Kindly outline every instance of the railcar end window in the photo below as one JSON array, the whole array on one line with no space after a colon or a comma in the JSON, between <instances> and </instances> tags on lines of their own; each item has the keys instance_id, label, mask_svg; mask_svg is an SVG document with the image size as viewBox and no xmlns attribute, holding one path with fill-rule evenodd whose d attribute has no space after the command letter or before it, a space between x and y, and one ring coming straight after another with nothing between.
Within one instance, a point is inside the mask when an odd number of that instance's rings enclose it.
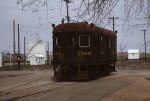
<instances>
[{"instance_id":1,"label":"railcar end window","mask_svg":"<svg viewBox=\"0 0 150 101\"><path fill-rule=\"evenodd\" d=\"M73 37L69 37L71 38L68 38L68 46L74 46L75 41Z\"/></svg>"},{"instance_id":2,"label":"railcar end window","mask_svg":"<svg viewBox=\"0 0 150 101\"><path fill-rule=\"evenodd\" d=\"M82 47L90 47L90 36L86 35L82 35L80 36L79 37L79 46Z\"/></svg>"}]
</instances>

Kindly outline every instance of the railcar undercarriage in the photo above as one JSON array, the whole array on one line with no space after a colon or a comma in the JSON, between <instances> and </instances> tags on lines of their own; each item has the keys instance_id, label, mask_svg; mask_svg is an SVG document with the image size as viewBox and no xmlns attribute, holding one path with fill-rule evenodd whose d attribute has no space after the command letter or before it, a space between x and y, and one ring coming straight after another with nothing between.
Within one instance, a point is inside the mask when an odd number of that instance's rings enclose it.
<instances>
[{"instance_id":1,"label":"railcar undercarriage","mask_svg":"<svg viewBox=\"0 0 150 101\"><path fill-rule=\"evenodd\" d=\"M54 78L65 80L89 80L99 78L97 77L108 75L113 72L115 67L115 63L107 63L95 64L91 64L83 63L85 64L81 63L83 64L62 64L54 65Z\"/></svg>"}]
</instances>

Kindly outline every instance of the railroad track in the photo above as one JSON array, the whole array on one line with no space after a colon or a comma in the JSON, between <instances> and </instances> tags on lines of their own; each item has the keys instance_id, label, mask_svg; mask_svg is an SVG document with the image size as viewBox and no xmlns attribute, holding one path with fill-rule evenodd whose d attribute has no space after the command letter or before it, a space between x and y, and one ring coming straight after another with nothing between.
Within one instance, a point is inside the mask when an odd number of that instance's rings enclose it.
<instances>
[{"instance_id":1,"label":"railroad track","mask_svg":"<svg viewBox=\"0 0 150 101\"><path fill-rule=\"evenodd\" d=\"M12 77L19 76L33 74L31 73L26 73L24 74L15 74L17 75L13 74L7 75L8 74L2 75L0 75L0 78Z\"/></svg>"},{"instance_id":2,"label":"railroad track","mask_svg":"<svg viewBox=\"0 0 150 101\"><path fill-rule=\"evenodd\" d=\"M65 87L71 86L76 84L79 82L56 82L54 81L42 84L32 86L32 84L36 83L42 79L44 78L42 77L38 79L35 79L31 81L25 83L11 88L1 91L0 92L0 101L12 101L26 97L38 94L52 91L58 89ZM24 87L25 86L27 87Z\"/></svg>"},{"instance_id":3,"label":"railroad track","mask_svg":"<svg viewBox=\"0 0 150 101\"><path fill-rule=\"evenodd\" d=\"M0 96L4 94L9 94L10 90L11 92L14 91L18 91L13 89L16 89L20 87L28 85L38 81L42 79L43 78L39 78L37 79L33 78L33 79L30 80L32 81L26 82L24 83L10 88L0 91ZM30 87L25 87L28 88ZM21 90L20 88L19 90ZM25 89L25 88L24 87L24 89Z\"/></svg>"}]
</instances>

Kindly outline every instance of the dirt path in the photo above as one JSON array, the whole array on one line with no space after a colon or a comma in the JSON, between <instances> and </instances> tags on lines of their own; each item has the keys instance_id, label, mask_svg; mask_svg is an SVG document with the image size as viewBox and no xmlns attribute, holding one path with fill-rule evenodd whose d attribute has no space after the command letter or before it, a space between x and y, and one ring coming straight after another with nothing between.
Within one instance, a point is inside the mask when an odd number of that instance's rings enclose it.
<instances>
[{"instance_id":1,"label":"dirt path","mask_svg":"<svg viewBox=\"0 0 150 101\"><path fill-rule=\"evenodd\" d=\"M148 71L144 70L146 71L140 71L139 69L138 73L129 74L132 76L128 76L130 79L134 79L135 81L136 82L132 83L128 86L124 88L119 90L103 99L100 101L150 101L150 73L149 69Z\"/></svg>"},{"instance_id":2,"label":"dirt path","mask_svg":"<svg viewBox=\"0 0 150 101\"><path fill-rule=\"evenodd\" d=\"M104 77L102 77L96 80L84 82L59 82L52 79L51 78L53 75L53 71L48 70L34 71L18 71L14 72L10 71L10 72L1 71L0 74L0 101L150 101L150 71L149 69L145 70L142 70L119 69L118 72L114 73L111 75Z\"/></svg>"}]
</instances>

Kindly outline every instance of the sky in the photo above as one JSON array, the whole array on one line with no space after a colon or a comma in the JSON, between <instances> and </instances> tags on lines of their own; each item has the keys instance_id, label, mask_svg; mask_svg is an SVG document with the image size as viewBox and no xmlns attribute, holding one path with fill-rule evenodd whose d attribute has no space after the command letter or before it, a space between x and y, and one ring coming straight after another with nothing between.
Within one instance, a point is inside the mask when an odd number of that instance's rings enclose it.
<instances>
[{"instance_id":1,"label":"sky","mask_svg":"<svg viewBox=\"0 0 150 101\"><path fill-rule=\"evenodd\" d=\"M52 29L51 24L53 24L53 23L57 25L60 23L61 19L65 17L66 13L65 2L59 2L62 0L48 0L48 6L44 5L40 5L39 9L34 9L33 10L34 6L30 7L26 7L22 10L22 4L17 5L17 0L0 0L0 36L1 34L0 41L0 52L6 51L12 53L13 51L13 20L15 20L16 26L16 46L17 44L17 24L19 24L20 34L21 50L23 53L23 39L25 36L26 40L26 41L31 40L42 39L49 42L50 51L52 51ZM117 36L117 50L120 51L119 47L124 45L127 44L127 45L124 51L126 51L129 49L140 49L140 51L144 52L144 48L143 33L141 30L146 29L142 26L134 27L130 30L126 28L131 27L137 23L146 22L146 20L137 20L133 18L130 19L130 25L126 24L125 26L124 23L124 12L122 9L123 2L122 4L120 1L121 5L119 3L113 11L112 10L112 15L116 17L119 17L119 19L115 20L115 29L118 31ZM78 2L74 4L69 4L70 8L70 18L76 21L79 19L75 16L77 15L77 11L72 11L73 8L77 7ZM109 18L108 20L110 20L110 24L107 26L104 26L112 31L112 22ZM146 40L149 41L150 34L149 31L146 31ZM150 49L148 45L147 50L150 53ZM28 1L30 0L26 0L24 1ZM17 51L17 46L16 49Z\"/></svg>"},{"instance_id":2,"label":"sky","mask_svg":"<svg viewBox=\"0 0 150 101\"><path fill-rule=\"evenodd\" d=\"M1 0L0 7L0 13L1 11L0 18L0 35L1 33L0 42L0 51L8 51L12 52L13 48L13 20L15 20L16 28L16 46L17 44L17 35L18 33L17 24L19 24L20 34L21 50L23 50L23 39L25 36L26 40L35 40L38 38L42 39L46 41L49 41L50 45L50 50L52 50L52 29L51 24L54 23L58 24L58 20L60 22L62 16L65 16L60 14L60 9L57 3L59 2L54 2L54 3L48 6L48 13L47 10L47 6L40 7L38 12L32 8L29 8L27 7L22 10L21 4L19 5L16 4L17 0ZM17 46L16 49L17 51Z\"/></svg>"}]
</instances>

